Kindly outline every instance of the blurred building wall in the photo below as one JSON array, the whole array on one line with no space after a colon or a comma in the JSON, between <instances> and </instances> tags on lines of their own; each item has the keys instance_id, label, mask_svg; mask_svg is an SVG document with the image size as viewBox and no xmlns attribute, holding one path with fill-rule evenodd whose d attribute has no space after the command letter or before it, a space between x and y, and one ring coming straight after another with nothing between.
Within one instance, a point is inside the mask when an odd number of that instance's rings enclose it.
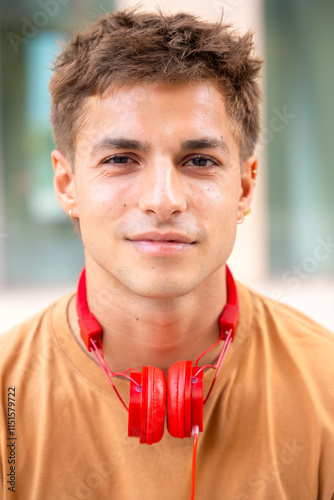
<instances>
[{"instance_id":1,"label":"blurred building wall","mask_svg":"<svg viewBox=\"0 0 334 500\"><path fill-rule=\"evenodd\" d=\"M6 237L5 224L5 215L4 192L3 174L4 170L3 158L2 141L2 122L1 118L2 114L2 104L0 98L0 284L4 282L4 271L5 263L4 246L3 241ZM1 48L0 50L0 68L1 66ZM0 97L1 95L1 77L0 79ZM1 38L1 25L0 27L0 40Z\"/></svg>"}]
</instances>

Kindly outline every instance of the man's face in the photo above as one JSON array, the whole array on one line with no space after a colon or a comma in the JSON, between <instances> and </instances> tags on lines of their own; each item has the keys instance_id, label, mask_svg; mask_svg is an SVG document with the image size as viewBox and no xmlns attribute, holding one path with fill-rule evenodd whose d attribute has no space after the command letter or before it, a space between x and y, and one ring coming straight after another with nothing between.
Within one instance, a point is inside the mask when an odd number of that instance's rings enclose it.
<instances>
[{"instance_id":1,"label":"man's face","mask_svg":"<svg viewBox=\"0 0 334 500\"><path fill-rule=\"evenodd\" d=\"M72 213L79 217L81 234L84 246L87 266L95 266L117 285L140 296L166 298L177 297L187 294L205 283L209 283L226 262L234 245L238 214L247 202L249 183L243 186L238 144L232 135L222 96L210 82L171 85L126 85L102 98L90 97L88 103L88 118L78 135L75 159L75 170L71 181L73 194Z\"/></svg>"}]
</instances>

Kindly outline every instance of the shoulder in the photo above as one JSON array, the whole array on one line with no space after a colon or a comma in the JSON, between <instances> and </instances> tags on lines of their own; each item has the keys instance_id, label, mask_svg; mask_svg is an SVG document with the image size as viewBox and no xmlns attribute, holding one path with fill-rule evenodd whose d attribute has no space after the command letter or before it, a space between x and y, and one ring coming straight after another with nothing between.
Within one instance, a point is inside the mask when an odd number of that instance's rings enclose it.
<instances>
[{"instance_id":1,"label":"shoulder","mask_svg":"<svg viewBox=\"0 0 334 500\"><path fill-rule=\"evenodd\" d=\"M40 312L0 336L0 378L13 374L24 371L26 365L31 364L32 358L37 356L40 351L46 347L51 332L54 327L52 314L54 310L58 309L63 317L64 325L67 321L66 313L68 303L73 295L73 293L64 296L59 299Z\"/></svg>"},{"instance_id":2,"label":"shoulder","mask_svg":"<svg viewBox=\"0 0 334 500\"><path fill-rule=\"evenodd\" d=\"M240 300L240 314L249 314L252 318L252 325L250 335L250 345L254 350L258 359L262 357L267 359L273 371L281 377L287 377L291 380L301 377L307 386L321 391L321 386L326 387L328 392L334 378L334 334L304 314L286 305L266 297L242 285L237 284Z\"/></svg>"},{"instance_id":3,"label":"shoulder","mask_svg":"<svg viewBox=\"0 0 334 500\"><path fill-rule=\"evenodd\" d=\"M329 343L334 345L334 334L306 315L299 311L287 305L265 296L239 283L238 282L237 287L242 309L243 302L248 302L248 308L251 308L256 322L260 329L269 330L272 332L280 332L282 335L287 334L291 337L297 337L300 335L310 335L317 339L321 338L326 339Z\"/></svg>"}]
</instances>

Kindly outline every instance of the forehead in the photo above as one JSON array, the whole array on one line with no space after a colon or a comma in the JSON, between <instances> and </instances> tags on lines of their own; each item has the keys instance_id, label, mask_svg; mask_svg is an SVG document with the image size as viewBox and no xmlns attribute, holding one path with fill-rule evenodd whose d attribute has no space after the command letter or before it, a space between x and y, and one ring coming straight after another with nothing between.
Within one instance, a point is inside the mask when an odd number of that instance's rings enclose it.
<instances>
[{"instance_id":1,"label":"forehead","mask_svg":"<svg viewBox=\"0 0 334 500\"><path fill-rule=\"evenodd\" d=\"M223 95L211 82L204 81L202 82L192 82L169 85L164 83L160 84L154 83L148 84L126 85L109 91L101 98L96 96L91 98L89 105L91 113L102 113L110 107L115 114L120 111L129 113L148 113L152 109L160 110L165 116L184 113L196 115L197 113L208 114L216 111L225 113L225 101Z\"/></svg>"},{"instance_id":2,"label":"forehead","mask_svg":"<svg viewBox=\"0 0 334 500\"><path fill-rule=\"evenodd\" d=\"M86 108L86 120L78 135L78 143L101 139L107 133L124 137L139 138L152 142L164 139L172 140L178 137L180 141L205 135L223 137L225 141L234 141L229 120L227 119L224 95L210 81L201 81L169 85L165 84L140 84L126 85L109 91L102 97L93 96L87 99Z\"/></svg>"}]
</instances>

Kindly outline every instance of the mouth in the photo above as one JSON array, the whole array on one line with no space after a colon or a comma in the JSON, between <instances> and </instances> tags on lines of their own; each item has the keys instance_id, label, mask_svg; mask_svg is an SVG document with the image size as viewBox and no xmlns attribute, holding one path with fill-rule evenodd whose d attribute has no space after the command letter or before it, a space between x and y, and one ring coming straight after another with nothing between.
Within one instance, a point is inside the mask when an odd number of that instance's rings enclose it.
<instances>
[{"instance_id":1,"label":"mouth","mask_svg":"<svg viewBox=\"0 0 334 500\"><path fill-rule=\"evenodd\" d=\"M175 243L181 243L192 244L196 242L193 239L187 235L179 233L174 233L170 232L168 233L148 232L150 233L145 233L134 236L128 239L131 241L145 241Z\"/></svg>"},{"instance_id":2,"label":"mouth","mask_svg":"<svg viewBox=\"0 0 334 500\"><path fill-rule=\"evenodd\" d=\"M196 243L190 236L179 233L165 233L151 232L133 236L133 237L127 239L134 247L138 251L145 254L155 256L176 256L190 249Z\"/></svg>"}]
</instances>

